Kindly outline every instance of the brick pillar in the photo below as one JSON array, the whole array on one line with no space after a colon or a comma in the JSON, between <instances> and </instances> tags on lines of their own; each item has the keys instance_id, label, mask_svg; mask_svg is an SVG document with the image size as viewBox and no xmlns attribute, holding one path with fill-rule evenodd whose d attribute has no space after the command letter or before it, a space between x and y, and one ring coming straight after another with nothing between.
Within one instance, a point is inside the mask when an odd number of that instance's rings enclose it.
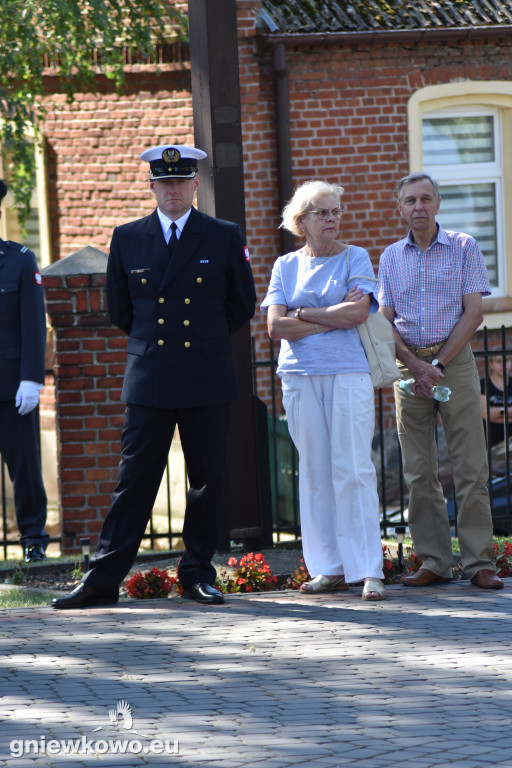
<instances>
[{"instance_id":1,"label":"brick pillar","mask_svg":"<svg viewBox=\"0 0 512 768\"><path fill-rule=\"evenodd\" d=\"M55 352L55 385L59 499L61 511L61 547L63 555L80 552L79 538L89 536L94 547L110 502L110 498L117 476L124 408L120 400L125 365L127 336L110 323L106 312L105 281L107 255L92 247L87 247L43 269L43 278L47 312L53 329Z\"/></svg>"}]
</instances>

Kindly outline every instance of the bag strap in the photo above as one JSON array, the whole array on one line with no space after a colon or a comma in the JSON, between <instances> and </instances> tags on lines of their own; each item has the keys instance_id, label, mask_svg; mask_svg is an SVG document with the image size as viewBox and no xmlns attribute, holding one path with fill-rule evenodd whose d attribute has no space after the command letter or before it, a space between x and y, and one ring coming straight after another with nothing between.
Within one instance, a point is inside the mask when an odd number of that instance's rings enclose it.
<instances>
[{"instance_id":1,"label":"bag strap","mask_svg":"<svg viewBox=\"0 0 512 768\"><path fill-rule=\"evenodd\" d=\"M364 275L350 275L350 250L351 246L348 244L347 251L346 261L347 265L347 272L348 276L347 278L347 282L354 279L364 279L376 282L378 282L377 278Z\"/></svg>"}]
</instances>

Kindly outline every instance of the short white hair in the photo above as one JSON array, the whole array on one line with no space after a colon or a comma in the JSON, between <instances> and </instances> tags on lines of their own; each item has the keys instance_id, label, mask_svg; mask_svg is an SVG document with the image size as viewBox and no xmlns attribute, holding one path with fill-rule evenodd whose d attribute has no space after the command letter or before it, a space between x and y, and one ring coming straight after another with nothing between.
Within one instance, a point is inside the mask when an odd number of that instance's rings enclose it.
<instances>
[{"instance_id":1,"label":"short white hair","mask_svg":"<svg viewBox=\"0 0 512 768\"><path fill-rule=\"evenodd\" d=\"M343 187L337 184L333 184L320 180L318 181L307 181L300 185L296 190L292 198L283 209L280 227L289 231L298 236L302 235L299 225L300 220L307 212L315 209L317 200L326 195L333 195L337 200L338 206L344 191Z\"/></svg>"}]
</instances>

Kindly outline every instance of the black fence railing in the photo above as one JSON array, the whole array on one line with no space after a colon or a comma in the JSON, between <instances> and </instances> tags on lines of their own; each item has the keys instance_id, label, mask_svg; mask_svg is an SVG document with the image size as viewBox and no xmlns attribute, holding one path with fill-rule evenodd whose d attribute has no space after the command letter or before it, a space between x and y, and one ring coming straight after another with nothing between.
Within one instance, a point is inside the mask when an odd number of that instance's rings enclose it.
<instances>
[{"instance_id":1,"label":"black fence railing","mask_svg":"<svg viewBox=\"0 0 512 768\"><path fill-rule=\"evenodd\" d=\"M278 541L300 537L299 479L299 464L297 452L289 435L286 420L281 405L281 386L276 374L277 360L275 346L270 341L268 359L262 359L253 354L253 372L254 390L257 394L261 374L265 379L265 391L271 394L267 402L269 442L269 455L274 539ZM512 428L512 349L507 349L506 330L503 326L498 344L494 335L491 348L488 331L484 328L482 349L474 351L483 381L490 382L491 367L495 381L497 367L501 370L502 390L509 395L503 398L504 438L495 444L488 441L489 491L495 534L512 535L512 477L510 473L510 463ZM408 495L404 481L400 448L395 426L385 426L383 394L379 391L376 400L376 430L374 435L372 456L377 472L382 534L387 537L397 525L406 525ZM169 462L164 481L165 510L153 513L143 544L152 548L177 546L181 537L181 522L187 488L187 479L182 457ZM6 559L8 546L16 545L18 539L12 507L12 499L7 494L10 484L4 463L0 461L0 495L1 517L0 546ZM442 424L438 424L437 436L439 455L439 474L447 500L448 513L455 533L457 528L457 512L453 484ZM494 400L489 396L490 386L484 388L484 411L489 424ZM179 473L181 479L178 487L171 488L172 482ZM60 543L59 535L51 537L52 543ZM495 364L501 360L501 368Z\"/></svg>"}]
</instances>

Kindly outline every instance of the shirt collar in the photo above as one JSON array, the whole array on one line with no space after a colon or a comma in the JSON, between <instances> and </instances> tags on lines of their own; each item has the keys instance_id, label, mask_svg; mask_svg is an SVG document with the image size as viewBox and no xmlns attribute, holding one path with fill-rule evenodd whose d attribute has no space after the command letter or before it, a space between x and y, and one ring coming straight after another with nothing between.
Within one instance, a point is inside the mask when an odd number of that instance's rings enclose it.
<instances>
[{"instance_id":1,"label":"shirt collar","mask_svg":"<svg viewBox=\"0 0 512 768\"><path fill-rule=\"evenodd\" d=\"M171 225L173 220L171 219L158 208L157 207L157 212L160 222L164 236L166 236ZM190 215L192 209L189 209L186 214L181 217L175 221L177 228L177 237L179 238Z\"/></svg>"},{"instance_id":2,"label":"shirt collar","mask_svg":"<svg viewBox=\"0 0 512 768\"><path fill-rule=\"evenodd\" d=\"M429 247L432 247L436 242L444 244L448 244L450 243L449 239L446 234L445 230L436 221L437 230L437 234L435 238ZM410 229L406 239L406 243L414 247L417 247L415 242L412 236L412 232Z\"/></svg>"}]
</instances>

